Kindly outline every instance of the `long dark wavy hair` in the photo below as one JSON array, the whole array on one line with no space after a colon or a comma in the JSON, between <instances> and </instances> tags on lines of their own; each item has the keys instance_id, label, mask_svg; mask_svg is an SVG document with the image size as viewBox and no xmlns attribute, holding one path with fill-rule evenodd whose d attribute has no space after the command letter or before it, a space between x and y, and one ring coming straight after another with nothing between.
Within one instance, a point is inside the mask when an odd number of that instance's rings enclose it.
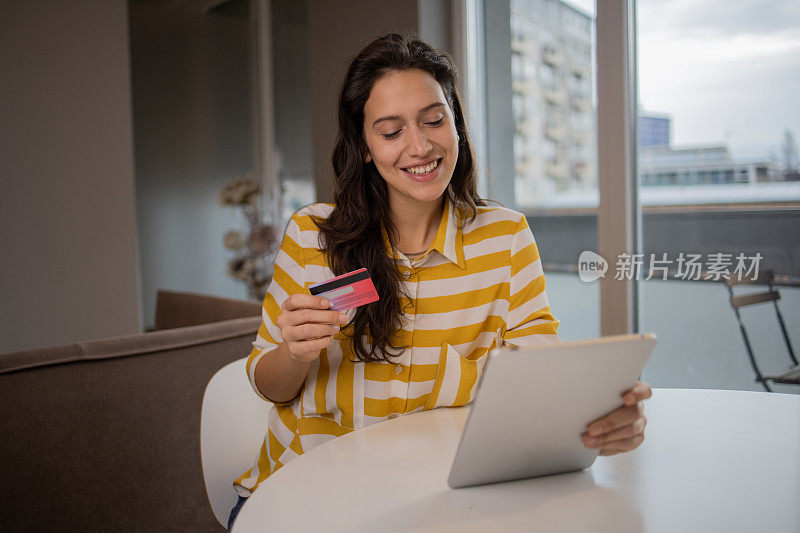
<instances>
[{"instance_id":1,"label":"long dark wavy hair","mask_svg":"<svg viewBox=\"0 0 800 533\"><path fill-rule=\"evenodd\" d=\"M384 361L403 352L409 346L401 344L395 332L400 329L401 301L401 273L393 257L388 256L380 227L384 227L394 250L398 235L389 215L388 187L372 162L366 164L365 157L368 152L363 130L365 104L376 81L390 72L418 69L428 73L439 83L453 112L456 130L459 138L459 153L451 181L445 193L455 205L458 219L471 221L477 214L477 206L487 205L477 194L475 165L460 101L455 86L457 74L454 61L446 51L435 49L412 34L404 35L393 33L376 38L360 51L350 64L340 91L338 110L338 129L332 160L335 175L334 194L335 207L326 219L318 217L314 220L320 230L320 249L325 253L330 268L336 276L366 266L379 295L377 302L358 308L353 319L341 332L352 340L355 358L360 361Z\"/></svg>"}]
</instances>

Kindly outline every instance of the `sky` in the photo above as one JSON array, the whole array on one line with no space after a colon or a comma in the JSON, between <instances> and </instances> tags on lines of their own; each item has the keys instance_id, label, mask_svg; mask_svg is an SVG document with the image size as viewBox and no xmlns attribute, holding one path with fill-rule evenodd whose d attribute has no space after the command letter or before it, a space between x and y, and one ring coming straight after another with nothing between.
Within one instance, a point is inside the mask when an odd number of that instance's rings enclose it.
<instances>
[{"instance_id":1,"label":"sky","mask_svg":"<svg viewBox=\"0 0 800 533\"><path fill-rule=\"evenodd\" d=\"M768 159L771 153L780 161L784 131L789 128L797 141L800 137L800 0L637 0L639 103L643 110L672 116L672 146L727 144L734 158L743 160ZM595 12L595 0L568 0L569 3L590 14Z\"/></svg>"}]
</instances>

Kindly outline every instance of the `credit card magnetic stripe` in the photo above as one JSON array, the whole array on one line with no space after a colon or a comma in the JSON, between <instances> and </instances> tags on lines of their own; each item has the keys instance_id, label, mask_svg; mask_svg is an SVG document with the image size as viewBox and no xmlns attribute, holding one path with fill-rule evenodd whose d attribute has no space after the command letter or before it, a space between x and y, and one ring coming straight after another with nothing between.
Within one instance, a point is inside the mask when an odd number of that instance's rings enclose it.
<instances>
[{"instance_id":1,"label":"credit card magnetic stripe","mask_svg":"<svg viewBox=\"0 0 800 533\"><path fill-rule=\"evenodd\" d=\"M313 284L308 287L311 294L323 297L329 300L333 309L344 311L374 302L380 299L365 267L326 281Z\"/></svg>"},{"instance_id":2,"label":"credit card magnetic stripe","mask_svg":"<svg viewBox=\"0 0 800 533\"><path fill-rule=\"evenodd\" d=\"M366 268L363 268L337 277L326 281L316 283L309 286L309 290L312 295L319 295L320 293L329 291L355 283L359 281L362 281L370 278Z\"/></svg>"}]
</instances>

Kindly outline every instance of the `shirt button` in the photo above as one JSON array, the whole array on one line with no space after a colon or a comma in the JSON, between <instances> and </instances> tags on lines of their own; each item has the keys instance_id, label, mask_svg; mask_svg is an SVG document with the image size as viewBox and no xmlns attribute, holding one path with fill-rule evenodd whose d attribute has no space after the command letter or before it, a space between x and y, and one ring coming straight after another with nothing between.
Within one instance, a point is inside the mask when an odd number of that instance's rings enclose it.
<instances>
[{"instance_id":1,"label":"shirt button","mask_svg":"<svg viewBox=\"0 0 800 533\"><path fill-rule=\"evenodd\" d=\"M402 373L403 372L403 368L402 365L398 364L395 367L395 373L398 375Z\"/></svg>"},{"instance_id":2,"label":"shirt button","mask_svg":"<svg viewBox=\"0 0 800 533\"><path fill-rule=\"evenodd\" d=\"M388 419L394 419L398 417L398 414L396 413L392 413L388 415Z\"/></svg>"},{"instance_id":3,"label":"shirt button","mask_svg":"<svg viewBox=\"0 0 800 533\"><path fill-rule=\"evenodd\" d=\"M405 271L403 274L403 275L405 278L409 278L411 274L411 272L409 271Z\"/></svg>"}]
</instances>

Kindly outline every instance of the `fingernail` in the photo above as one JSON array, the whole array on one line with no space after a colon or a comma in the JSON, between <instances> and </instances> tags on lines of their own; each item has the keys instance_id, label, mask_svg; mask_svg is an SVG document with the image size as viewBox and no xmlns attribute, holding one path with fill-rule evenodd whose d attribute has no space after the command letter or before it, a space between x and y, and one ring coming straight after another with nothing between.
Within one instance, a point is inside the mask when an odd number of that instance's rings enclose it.
<instances>
[{"instance_id":1,"label":"fingernail","mask_svg":"<svg viewBox=\"0 0 800 533\"><path fill-rule=\"evenodd\" d=\"M591 426L588 431L590 435L598 435L602 433L602 427L598 425L594 425L596 426Z\"/></svg>"},{"instance_id":2,"label":"fingernail","mask_svg":"<svg viewBox=\"0 0 800 533\"><path fill-rule=\"evenodd\" d=\"M342 313L340 313L339 318L340 321L343 322L347 322L348 318L346 314Z\"/></svg>"},{"instance_id":3,"label":"fingernail","mask_svg":"<svg viewBox=\"0 0 800 533\"><path fill-rule=\"evenodd\" d=\"M586 437L588 438L585 438L584 443L585 447L589 448L593 448L596 445L597 441L596 439L590 437Z\"/></svg>"},{"instance_id":4,"label":"fingernail","mask_svg":"<svg viewBox=\"0 0 800 533\"><path fill-rule=\"evenodd\" d=\"M321 306L324 308L328 307L330 304L330 302L328 300L324 299L321 302Z\"/></svg>"},{"instance_id":5,"label":"fingernail","mask_svg":"<svg viewBox=\"0 0 800 533\"><path fill-rule=\"evenodd\" d=\"M337 324L333 326L334 332L338 332L340 330L340 326Z\"/></svg>"}]
</instances>

